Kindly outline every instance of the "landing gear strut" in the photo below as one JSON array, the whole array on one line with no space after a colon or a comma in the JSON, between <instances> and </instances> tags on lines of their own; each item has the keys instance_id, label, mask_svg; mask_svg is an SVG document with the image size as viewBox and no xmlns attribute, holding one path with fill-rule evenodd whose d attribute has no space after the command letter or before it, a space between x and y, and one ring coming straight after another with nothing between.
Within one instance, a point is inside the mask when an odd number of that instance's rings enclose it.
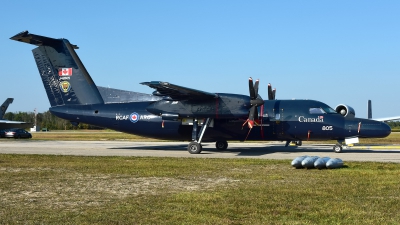
<instances>
[{"instance_id":1,"label":"landing gear strut","mask_svg":"<svg viewBox=\"0 0 400 225\"><path fill-rule=\"evenodd\" d=\"M190 154L197 154L201 153L202 149L201 141L205 132L205 131L208 127L211 121L211 119L209 118L207 118L200 130L200 131L199 135L197 132L198 128L198 123L197 119L194 119L193 123L192 136L192 142L190 142L187 149Z\"/></svg>"}]
</instances>

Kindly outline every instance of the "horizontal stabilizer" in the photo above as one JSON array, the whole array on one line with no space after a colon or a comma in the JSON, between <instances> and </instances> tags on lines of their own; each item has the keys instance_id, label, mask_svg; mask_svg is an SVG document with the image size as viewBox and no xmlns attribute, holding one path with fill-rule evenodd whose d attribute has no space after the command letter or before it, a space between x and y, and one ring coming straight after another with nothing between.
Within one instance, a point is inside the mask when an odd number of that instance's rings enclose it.
<instances>
[{"instance_id":1,"label":"horizontal stabilizer","mask_svg":"<svg viewBox=\"0 0 400 225\"><path fill-rule=\"evenodd\" d=\"M60 39L56 39L38 35L32 34L31 35L28 31L24 31L10 38L12 40L18 41L26 43L31 44L38 46L57 46L60 41ZM71 43L71 45L74 49L78 49L80 48L76 45L72 45Z\"/></svg>"}]
</instances>

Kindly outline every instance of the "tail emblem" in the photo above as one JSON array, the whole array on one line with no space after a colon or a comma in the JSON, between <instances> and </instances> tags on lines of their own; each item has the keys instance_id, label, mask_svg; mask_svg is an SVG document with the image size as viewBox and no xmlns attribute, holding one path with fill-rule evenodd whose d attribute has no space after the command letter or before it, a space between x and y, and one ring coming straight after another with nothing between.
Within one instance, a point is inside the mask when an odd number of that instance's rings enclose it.
<instances>
[{"instance_id":1,"label":"tail emblem","mask_svg":"<svg viewBox=\"0 0 400 225\"><path fill-rule=\"evenodd\" d=\"M70 83L67 81L62 81L60 84L60 88L62 92L67 93L70 91L71 87Z\"/></svg>"}]
</instances>

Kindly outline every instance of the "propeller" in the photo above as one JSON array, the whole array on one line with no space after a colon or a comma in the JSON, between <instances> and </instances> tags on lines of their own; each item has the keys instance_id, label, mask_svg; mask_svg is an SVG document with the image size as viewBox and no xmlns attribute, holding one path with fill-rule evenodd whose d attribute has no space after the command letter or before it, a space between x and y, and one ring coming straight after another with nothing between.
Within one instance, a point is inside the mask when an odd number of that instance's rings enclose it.
<instances>
[{"instance_id":1,"label":"propeller","mask_svg":"<svg viewBox=\"0 0 400 225\"><path fill-rule=\"evenodd\" d=\"M259 81L258 79L256 80L254 86L253 84L253 80L250 76L249 80L249 84L250 100L251 107L249 110L249 114L248 118L242 126L242 130L246 122L250 129L245 139L246 140L249 135L252 128L253 128L254 124L258 119L258 112L257 108L258 106L262 106L264 104L264 100L262 98L258 93L259 85ZM270 83L268 85L268 100L275 100L276 92L276 88L272 89L272 87ZM263 134L262 117L261 119L261 134L263 138ZM261 118L263 114L263 107L261 107Z\"/></svg>"},{"instance_id":2,"label":"propeller","mask_svg":"<svg viewBox=\"0 0 400 225\"><path fill-rule=\"evenodd\" d=\"M253 128L255 119L256 120L258 120L258 114L257 107L262 105L264 104L264 100L262 98L258 93L259 82L258 78L255 82L255 84L253 84L253 80L250 76L249 80L249 84L250 100L251 107L249 111L249 115L248 118L242 126L243 127L247 122L247 124L251 131L252 127Z\"/></svg>"}]
</instances>

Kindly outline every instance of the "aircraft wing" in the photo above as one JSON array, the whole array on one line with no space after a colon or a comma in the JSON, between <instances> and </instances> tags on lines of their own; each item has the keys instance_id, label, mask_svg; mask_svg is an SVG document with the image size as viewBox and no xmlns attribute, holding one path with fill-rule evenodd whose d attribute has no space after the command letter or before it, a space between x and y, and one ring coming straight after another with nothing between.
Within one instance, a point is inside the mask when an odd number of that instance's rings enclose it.
<instances>
[{"instance_id":1,"label":"aircraft wing","mask_svg":"<svg viewBox=\"0 0 400 225\"><path fill-rule=\"evenodd\" d=\"M18 128L22 128L24 129L32 127L32 123L29 123L17 121L4 120L0 120L0 129Z\"/></svg>"},{"instance_id":2,"label":"aircraft wing","mask_svg":"<svg viewBox=\"0 0 400 225\"><path fill-rule=\"evenodd\" d=\"M152 81L150 82L143 82L140 84L146 85L157 90L152 93L156 96L169 97L173 100L205 100L209 99L218 98L218 94L206 92L193 89L172 84L171 84L167 82L156 81Z\"/></svg>"},{"instance_id":3,"label":"aircraft wing","mask_svg":"<svg viewBox=\"0 0 400 225\"><path fill-rule=\"evenodd\" d=\"M394 116L396 117L392 117L380 118L374 119L372 120L386 122L388 121L391 121L400 120L400 116Z\"/></svg>"}]
</instances>

